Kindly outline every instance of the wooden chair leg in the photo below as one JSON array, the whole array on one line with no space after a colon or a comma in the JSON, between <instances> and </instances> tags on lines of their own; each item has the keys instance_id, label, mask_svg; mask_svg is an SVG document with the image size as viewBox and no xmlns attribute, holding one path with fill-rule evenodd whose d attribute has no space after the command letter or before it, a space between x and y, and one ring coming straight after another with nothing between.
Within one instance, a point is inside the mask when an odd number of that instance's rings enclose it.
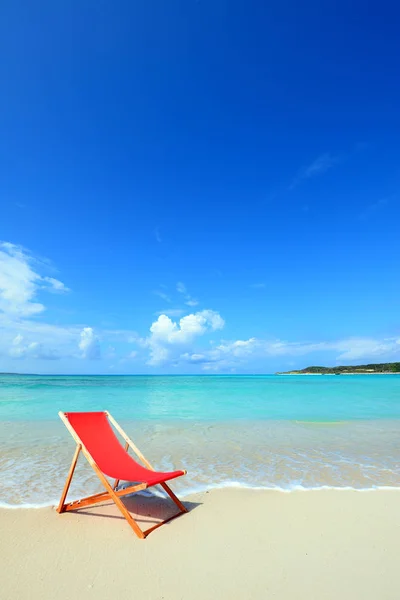
<instances>
[{"instance_id":1,"label":"wooden chair leg","mask_svg":"<svg viewBox=\"0 0 400 600\"><path fill-rule=\"evenodd\" d=\"M64 502L66 498L71 482L80 452L82 448L80 444L77 445L72 461L63 491L60 500L59 504L57 508L57 512L60 513L64 512L65 506Z\"/></svg>"},{"instance_id":2,"label":"wooden chair leg","mask_svg":"<svg viewBox=\"0 0 400 600\"><path fill-rule=\"evenodd\" d=\"M185 513L189 511L188 510L173 492L169 486L164 482L160 484L162 487L174 502L180 509L180 510Z\"/></svg>"},{"instance_id":3,"label":"wooden chair leg","mask_svg":"<svg viewBox=\"0 0 400 600\"><path fill-rule=\"evenodd\" d=\"M143 539L146 537L145 535L136 522L121 500L115 492L102 472L95 463L88 459L92 467L105 487L109 494L111 499L112 499L133 530L139 538Z\"/></svg>"}]
</instances>

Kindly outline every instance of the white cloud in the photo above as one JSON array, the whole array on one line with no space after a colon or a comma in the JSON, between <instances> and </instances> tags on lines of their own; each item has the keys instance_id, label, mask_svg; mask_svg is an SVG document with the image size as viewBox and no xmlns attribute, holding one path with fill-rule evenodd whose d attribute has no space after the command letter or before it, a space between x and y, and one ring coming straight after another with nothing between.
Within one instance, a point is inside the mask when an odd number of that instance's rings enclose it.
<instances>
[{"instance_id":1,"label":"white cloud","mask_svg":"<svg viewBox=\"0 0 400 600\"><path fill-rule=\"evenodd\" d=\"M340 158L336 156L333 156L329 153L325 153L316 158L312 163L305 167L300 170L290 186L289 185L289 189L293 189L302 181L322 174L326 172L339 162Z\"/></svg>"},{"instance_id":2,"label":"white cloud","mask_svg":"<svg viewBox=\"0 0 400 600\"><path fill-rule=\"evenodd\" d=\"M226 370L232 367L238 367L271 357L300 356L329 353L333 357L329 361L338 362L342 361L346 363L363 360L364 362L379 361L386 361L400 356L400 336L382 339L362 338L349 338L327 342L291 342L280 340L261 340L253 337L247 340L224 341L210 350L204 351L200 354L194 351L181 354L179 358L184 362L203 364L203 370Z\"/></svg>"},{"instance_id":3,"label":"white cloud","mask_svg":"<svg viewBox=\"0 0 400 600\"><path fill-rule=\"evenodd\" d=\"M156 227L154 231L155 238L158 243L161 243L162 241L162 240L159 227Z\"/></svg>"},{"instance_id":4,"label":"white cloud","mask_svg":"<svg viewBox=\"0 0 400 600\"><path fill-rule=\"evenodd\" d=\"M208 332L223 328L224 324L224 320L217 312L210 310L205 310L182 317L178 323L173 321L165 314L159 316L157 321L153 322L150 328L150 335L143 343L150 348L150 357L149 364L155 365L164 363L172 357L178 357L181 351L181 348L190 344L198 337L203 335ZM173 349L178 346L178 350Z\"/></svg>"},{"instance_id":5,"label":"white cloud","mask_svg":"<svg viewBox=\"0 0 400 600\"><path fill-rule=\"evenodd\" d=\"M337 359L346 361L377 357L384 355L396 354L400 353L400 338L385 338L381 340L370 338L348 338L348 339L333 343L334 349L340 352Z\"/></svg>"},{"instance_id":6,"label":"white cloud","mask_svg":"<svg viewBox=\"0 0 400 600\"><path fill-rule=\"evenodd\" d=\"M18 333L24 336L25 339L40 338L41 342L48 344L54 341L63 344L73 343L79 336L81 328L74 326L59 326L35 320L15 318L0 313L0 323L1 339L12 339Z\"/></svg>"},{"instance_id":7,"label":"white cloud","mask_svg":"<svg viewBox=\"0 0 400 600\"><path fill-rule=\"evenodd\" d=\"M309 178L323 173L330 169L337 161L337 158L333 157L328 153L324 153L326 154L321 155L316 159L307 167L302 170L302 178Z\"/></svg>"},{"instance_id":8,"label":"white cloud","mask_svg":"<svg viewBox=\"0 0 400 600\"><path fill-rule=\"evenodd\" d=\"M180 359L186 362L203 364L203 370L215 370L224 369L246 361L246 359L253 358L259 353L262 354L261 349L261 342L255 338L251 338L247 340L239 340L228 342L222 342L216 347L202 353L185 353L180 356Z\"/></svg>"},{"instance_id":9,"label":"white cloud","mask_svg":"<svg viewBox=\"0 0 400 600\"><path fill-rule=\"evenodd\" d=\"M19 358L20 357L24 354L26 347L23 346L23 336L19 334L17 335L16 335L12 342L11 349L10 347L9 354L12 358L13 357Z\"/></svg>"},{"instance_id":10,"label":"white cloud","mask_svg":"<svg viewBox=\"0 0 400 600\"><path fill-rule=\"evenodd\" d=\"M270 356L289 355L295 355L299 356L319 352L327 352L336 353L335 360L340 361L340 360L347 361L364 359L371 360L375 357L384 356L395 355L400 352L400 338L391 338L377 339L358 337L350 337L344 339L333 341L295 343L278 340L274 342L266 342L264 348L265 352Z\"/></svg>"},{"instance_id":11,"label":"white cloud","mask_svg":"<svg viewBox=\"0 0 400 600\"><path fill-rule=\"evenodd\" d=\"M209 310L199 311L184 315L183 308L170 308L161 312L151 326L149 336L143 339L133 330L102 330L101 339L108 343L135 343L150 350L149 364L154 365L168 364L177 366L185 364L197 365L206 370L228 370L246 365L263 365L269 357L291 357L310 356L310 362L315 360L316 355L323 364L361 362L381 362L400 359L400 337L373 338L369 337L350 337L337 340L294 342L278 339L260 339L253 337L242 340L221 340L208 345L206 335L224 328L224 321L217 311ZM44 274L43 269L49 268L45 261L38 262L24 248L3 241L0 245L0 355L6 359L50 360L59 358L82 359L101 359L100 338L94 329L83 324L72 326L62 326L44 322L45 306L41 301L46 292L64 293L69 289L59 280ZM193 306L198 302L190 296L185 283L179 282L176 289L183 297L186 303ZM122 360L141 360L142 353L125 348ZM109 347L105 357L118 359L119 345ZM171 301L166 291L157 292L164 300ZM252 284L260 289L263 284Z\"/></svg>"},{"instance_id":12,"label":"white cloud","mask_svg":"<svg viewBox=\"0 0 400 600\"><path fill-rule=\"evenodd\" d=\"M9 352L9 356L12 358L28 358L50 360L58 359L59 355L53 350L46 350L43 345L37 342L26 342L21 334L18 334L13 340Z\"/></svg>"},{"instance_id":13,"label":"white cloud","mask_svg":"<svg viewBox=\"0 0 400 600\"><path fill-rule=\"evenodd\" d=\"M92 360L99 359L101 355L100 348L99 338L91 327L84 327L80 334L79 350L80 349L82 353L82 358Z\"/></svg>"},{"instance_id":14,"label":"white cloud","mask_svg":"<svg viewBox=\"0 0 400 600\"><path fill-rule=\"evenodd\" d=\"M64 283L54 278L50 277L44 277L41 280L50 284L50 287L46 286L47 290L52 291L60 293L65 293L71 291L66 287Z\"/></svg>"},{"instance_id":15,"label":"white cloud","mask_svg":"<svg viewBox=\"0 0 400 600\"><path fill-rule=\"evenodd\" d=\"M79 335L79 328L67 326L63 327L46 323L40 320L40 316L45 312L45 306L37 300L39 293L50 292L65 292L69 289L58 279L42 275L41 270L48 269L48 262L36 259L23 247L7 242L0 242L0 354L11 358L52 359L71 355Z\"/></svg>"},{"instance_id":16,"label":"white cloud","mask_svg":"<svg viewBox=\"0 0 400 600\"><path fill-rule=\"evenodd\" d=\"M181 282L178 282L176 286L177 291L182 294L187 294L187 290L185 284Z\"/></svg>"},{"instance_id":17,"label":"white cloud","mask_svg":"<svg viewBox=\"0 0 400 600\"><path fill-rule=\"evenodd\" d=\"M169 295L164 292L157 290L153 292L155 293L154 294L158 296L167 302L171 302L171 299Z\"/></svg>"},{"instance_id":18,"label":"white cloud","mask_svg":"<svg viewBox=\"0 0 400 600\"><path fill-rule=\"evenodd\" d=\"M198 305L199 304L198 300L194 298L189 294L185 285L183 282L178 282L176 286L177 291L181 294L185 296L185 303L187 306L194 307Z\"/></svg>"},{"instance_id":19,"label":"white cloud","mask_svg":"<svg viewBox=\"0 0 400 600\"><path fill-rule=\"evenodd\" d=\"M43 277L34 269L35 265L35 260L26 250L21 247L8 242L0 242L0 313L6 314L15 317L28 317L45 311L45 306L36 300L38 292L42 289L52 291L65 292L69 289L60 281L51 277Z\"/></svg>"},{"instance_id":20,"label":"white cloud","mask_svg":"<svg viewBox=\"0 0 400 600\"><path fill-rule=\"evenodd\" d=\"M193 307L198 305L199 303L196 299L189 297L188 298L185 303L188 306Z\"/></svg>"},{"instance_id":21,"label":"white cloud","mask_svg":"<svg viewBox=\"0 0 400 600\"><path fill-rule=\"evenodd\" d=\"M3 241L0 245L0 311L7 314L23 316L29 316L42 312L45 308L42 304L34 301L38 290L41 278L31 267L31 260L21 247Z\"/></svg>"},{"instance_id":22,"label":"white cloud","mask_svg":"<svg viewBox=\"0 0 400 600\"><path fill-rule=\"evenodd\" d=\"M180 355L179 358L180 361L188 362L194 364L203 364L208 363L210 362L210 358L206 355L208 354L186 352Z\"/></svg>"},{"instance_id":23,"label":"white cloud","mask_svg":"<svg viewBox=\"0 0 400 600\"><path fill-rule=\"evenodd\" d=\"M160 315L157 321L151 325L150 330L154 339L164 341L170 344L184 344L188 342L193 338L199 335L203 335L208 329L212 331L223 328L224 322L219 313L211 310L203 310L203 311L187 315L179 320L179 324L173 321L165 315Z\"/></svg>"},{"instance_id":24,"label":"white cloud","mask_svg":"<svg viewBox=\"0 0 400 600\"><path fill-rule=\"evenodd\" d=\"M171 358L171 354L168 348L159 344L156 344L149 341L149 345L151 349L150 354L150 359L148 360L148 364L154 366L161 365L168 362Z\"/></svg>"},{"instance_id":25,"label":"white cloud","mask_svg":"<svg viewBox=\"0 0 400 600\"><path fill-rule=\"evenodd\" d=\"M223 343L216 348L214 352L221 355L230 355L236 357L241 357L248 356L254 352L260 346L260 342L255 338L251 338L247 340L238 340L233 342L227 343Z\"/></svg>"}]
</instances>

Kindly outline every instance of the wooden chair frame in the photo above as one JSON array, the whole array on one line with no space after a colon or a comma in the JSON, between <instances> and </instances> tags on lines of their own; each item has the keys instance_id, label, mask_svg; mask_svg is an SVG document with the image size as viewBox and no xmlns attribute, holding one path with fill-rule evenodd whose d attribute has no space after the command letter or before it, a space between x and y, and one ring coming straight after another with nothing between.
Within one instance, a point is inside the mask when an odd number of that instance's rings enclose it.
<instances>
[{"instance_id":1,"label":"wooden chair frame","mask_svg":"<svg viewBox=\"0 0 400 600\"><path fill-rule=\"evenodd\" d=\"M140 483L118 491L116 489L119 483L118 479L115 480L112 486L98 466L95 461L70 423L65 413L59 412L58 414L77 444L76 448L64 487L62 493L59 504L56 510L60 514L66 512L76 510L111 499L116 505L135 533L139 538L144 539L150 533L159 527L184 513L189 512L186 508L169 487L165 481L154 485L160 485L178 507L180 509L178 513L143 531L122 502L120 497L136 492L140 491L152 486L145 483ZM81 451L93 469L104 486L107 491L96 494L68 503L65 502L78 459ZM130 447L142 463L150 470L155 470L149 462L119 425L113 418L108 411L104 411L109 421L120 434L126 442L125 447L127 453ZM186 475L186 469L182 471Z\"/></svg>"}]
</instances>

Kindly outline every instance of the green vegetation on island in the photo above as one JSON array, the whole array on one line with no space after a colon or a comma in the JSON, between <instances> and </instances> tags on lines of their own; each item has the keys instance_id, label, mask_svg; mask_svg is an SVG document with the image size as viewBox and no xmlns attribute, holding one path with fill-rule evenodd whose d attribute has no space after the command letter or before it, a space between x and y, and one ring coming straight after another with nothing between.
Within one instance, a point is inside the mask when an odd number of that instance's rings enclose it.
<instances>
[{"instance_id":1,"label":"green vegetation on island","mask_svg":"<svg viewBox=\"0 0 400 600\"><path fill-rule=\"evenodd\" d=\"M344 366L329 367L317 366L311 366L304 369L284 372L278 372L279 375L290 375L315 374L319 375L330 374L338 375L345 374L387 374L400 373L400 362L395 362L391 363L383 363L362 365L350 366L352 365Z\"/></svg>"}]
</instances>

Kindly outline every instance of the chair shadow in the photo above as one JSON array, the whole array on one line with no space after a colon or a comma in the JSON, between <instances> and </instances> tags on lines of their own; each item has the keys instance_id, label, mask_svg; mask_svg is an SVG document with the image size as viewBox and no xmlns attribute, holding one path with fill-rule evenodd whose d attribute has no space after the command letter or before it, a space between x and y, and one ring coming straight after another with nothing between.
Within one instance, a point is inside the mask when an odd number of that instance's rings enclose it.
<instances>
[{"instance_id":1,"label":"chair shadow","mask_svg":"<svg viewBox=\"0 0 400 600\"><path fill-rule=\"evenodd\" d=\"M179 509L175 503L168 497L162 497L153 495L149 496L144 496L139 493L135 493L125 497L121 497L122 502L138 523L150 525L169 519L173 516L179 514ZM123 515L119 513L118 509L111 500L106 500L92 507L78 508L70 513L113 519L124 519ZM201 502L181 501L189 513L202 504ZM114 515L109 513L109 508L115 507ZM105 512L99 512L99 508L104 508Z\"/></svg>"}]
</instances>

